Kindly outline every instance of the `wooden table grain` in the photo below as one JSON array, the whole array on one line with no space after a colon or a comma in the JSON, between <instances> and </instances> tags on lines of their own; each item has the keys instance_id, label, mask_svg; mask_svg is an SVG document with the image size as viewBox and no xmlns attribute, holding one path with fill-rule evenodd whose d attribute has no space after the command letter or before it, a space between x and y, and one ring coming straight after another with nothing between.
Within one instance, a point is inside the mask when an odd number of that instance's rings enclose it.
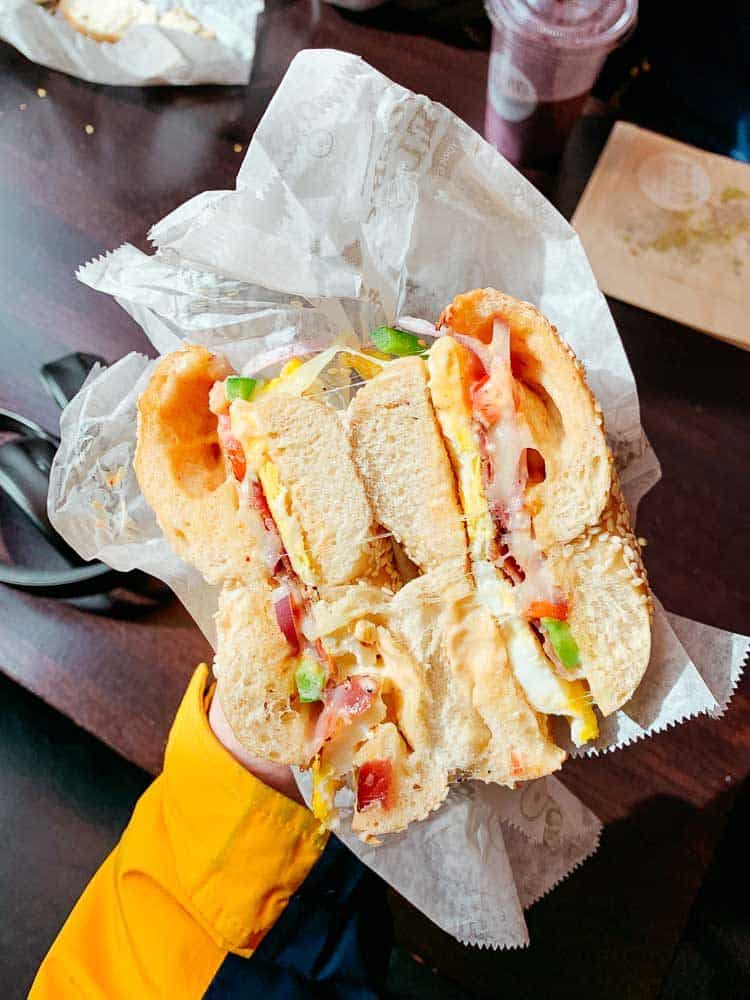
<instances>
[{"instance_id":1,"label":"wooden table grain","mask_svg":"<svg viewBox=\"0 0 750 1000\"><path fill-rule=\"evenodd\" d=\"M130 350L151 350L139 328L109 297L96 294L74 280L76 265L126 241L146 250L148 226L201 190L232 188L243 150L294 53L303 46L332 47L356 52L400 83L446 104L476 129L482 128L487 51L450 45L441 37L415 33L413 18L388 31L386 16L358 18L324 6L319 23L311 24L309 3L267 3L255 66L249 87L113 88L90 85L32 64L4 44L0 51L0 405L28 413L53 430L59 415L37 377L40 364L72 350L94 351L112 362ZM608 824L598 855L529 913L533 947L517 954L482 952L459 945L400 900L394 903L398 938L472 993L494 997L512 988L519 995L585 995L655 996L750 759L750 687L743 681L722 721L699 719L614 755L567 763L562 777L569 787ZM750 458L750 355L641 310L612 301L613 311L638 382L644 426L662 462L663 478L642 503L637 530L648 538L647 561L653 585L667 609L729 629L747 631L750 620L748 497ZM0 587L0 669L151 773L157 772L171 719L194 664L211 656L205 641L176 600L131 620L100 615ZM606 118L579 121L552 194L561 210L570 216L610 126ZM550 969L555 971L558 992L550 991ZM2 531L11 523L6 506Z\"/></svg>"}]
</instances>

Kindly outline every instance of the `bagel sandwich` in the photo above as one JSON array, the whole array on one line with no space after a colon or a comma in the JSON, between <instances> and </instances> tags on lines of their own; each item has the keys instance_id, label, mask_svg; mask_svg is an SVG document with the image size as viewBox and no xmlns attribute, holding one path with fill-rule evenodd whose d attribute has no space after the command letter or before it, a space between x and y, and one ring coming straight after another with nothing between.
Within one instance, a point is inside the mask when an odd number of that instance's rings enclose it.
<instances>
[{"instance_id":1,"label":"bagel sandwich","mask_svg":"<svg viewBox=\"0 0 750 1000\"><path fill-rule=\"evenodd\" d=\"M391 362L341 350L287 363L277 377L266 381L237 376L223 359L196 345L162 358L140 400L135 468L144 494L174 550L220 588L215 666L217 695L238 738L252 754L313 769L315 811L328 826L336 823L335 795L345 782L354 790L354 829L366 839L399 830L441 805L452 781L470 777L511 784L555 771L565 756L550 738L546 718L531 707L510 668L501 631L477 598L470 574L466 534L450 461L425 391L421 407L432 415L423 488L440 494L418 530L393 532L386 513L375 514L377 470L360 471L350 428L352 413L329 406L321 375L337 353L360 383L386 370ZM448 521L429 539L429 527L443 508Z\"/></svg>"},{"instance_id":2,"label":"bagel sandwich","mask_svg":"<svg viewBox=\"0 0 750 1000\"><path fill-rule=\"evenodd\" d=\"M605 437L601 411L587 386L582 366L551 324L532 306L490 288L457 296L435 324L412 320L373 332L374 348L361 352L337 345L305 360L293 357L274 378L244 377L203 347L191 346L162 359L140 400L136 471L144 494L174 549L220 589L215 666L218 696L235 733L252 754L312 770L314 811L326 826L336 826L340 790L350 787L355 832L368 841L398 831L439 807L453 782L471 778L513 786L557 770L566 756L553 738L555 716L568 720L572 742L581 747L598 735L598 713L607 716L629 701L647 668L651 638L651 592Z\"/></svg>"}]
</instances>

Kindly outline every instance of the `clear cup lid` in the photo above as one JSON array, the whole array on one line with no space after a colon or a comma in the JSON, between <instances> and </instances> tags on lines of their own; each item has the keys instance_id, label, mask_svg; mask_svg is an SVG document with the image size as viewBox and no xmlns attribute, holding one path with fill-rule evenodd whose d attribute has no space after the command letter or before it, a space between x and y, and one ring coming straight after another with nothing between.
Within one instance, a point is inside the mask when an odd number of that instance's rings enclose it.
<instances>
[{"instance_id":1,"label":"clear cup lid","mask_svg":"<svg viewBox=\"0 0 750 1000\"><path fill-rule=\"evenodd\" d=\"M638 0L485 0L486 9L493 24L500 30L510 30L540 44L579 49L609 47L614 47L634 24L638 7Z\"/></svg>"}]
</instances>

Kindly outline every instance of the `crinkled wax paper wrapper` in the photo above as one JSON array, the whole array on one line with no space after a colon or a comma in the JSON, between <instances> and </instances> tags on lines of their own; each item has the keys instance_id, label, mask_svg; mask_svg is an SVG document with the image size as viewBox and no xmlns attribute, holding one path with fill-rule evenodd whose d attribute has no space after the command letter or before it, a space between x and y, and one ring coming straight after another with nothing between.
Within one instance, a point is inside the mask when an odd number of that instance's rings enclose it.
<instances>
[{"instance_id":1,"label":"crinkled wax paper wrapper","mask_svg":"<svg viewBox=\"0 0 750 1000\"><path fill-rule=\"evenodd\" d=\"M658 463L641 430L635 383L610 314L574 231L537 191L472 130L441 106L396 85L351 54L308 50L295 58L250 144L233 192L204 192L176 210L151 230L156 253L150 257L127 245L81 268L79 278L93 288L112 295L139 322L161 354L179 347L184 337L222 352L247 375L289 355L324 348L347 329L363 339L371 328L405 314L433 319L459 291L490 284L537 304L554 322L587 365L589 380L601 403L631 511L659 475ZM601 823L555 778L545 778L513 791L474 782L455 787L442 809L374 849L341 832L356 853L437 924L464 942L507 948L527 943L523 909L544 894L596 849ZM123 570L138 566L171 584L210 639L217 594L172 554L140 492L132 465L136 439L136 403L155 363L133 353L91 377L62 417L62 444L52 472L49 506L53 523L79 552ZM740 675L749 640L666 614L657 604L652 663L635 699L602 726L602 736L590 753L613 749L700 713L721 713Z\"/></svg>"},{"instance_id":2,"label":"crinkled wax paper wrapper","mask_svg":"<svg viewBox=\"0 0 750 1000\"><path fill-rule=\"evenodd\" d=\"M214 37L206 37L179 30L150 25L140 25L129 29L118 43L98 42L76 31L61 14L51 12L30 0L0 0L0 38L11 44L33 61L91 82L114 85L246 84L249 79L255 50L256 22L264 7L264 0L179 0L179 6L199 20ZM171 0L149 0L161 12L177 5Z\"/></svg>"}]
</instances>

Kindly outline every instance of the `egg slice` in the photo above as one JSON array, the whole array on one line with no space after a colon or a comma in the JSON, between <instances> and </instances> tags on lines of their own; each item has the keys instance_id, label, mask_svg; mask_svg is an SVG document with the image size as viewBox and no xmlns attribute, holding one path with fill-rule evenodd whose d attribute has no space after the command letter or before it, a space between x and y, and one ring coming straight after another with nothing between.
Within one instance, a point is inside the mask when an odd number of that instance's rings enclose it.
<instances>
[{"instance_id":1,"label":"egg slice","mask_svg":"<svg viewBox=\"0 0 750 1000\"><path fill-rule=\"evenodd\" d=\"M471 410L466 400L459 380L450 381L438 371L430 370L431 382L444 401L437 414L455 472L461 502L465 517L469 548L472 559L486 560L491 552L494 529L482 477L482 460L474 428Z\"/></svg>"},{"instance_id":2,"label":"egg slice","mask_svg":"<svg viewBox=\"0 0 750 1000\"><path fill-rule=\"evenodd\" d=\"M311 765L312 779L312 788L311 809L316 819L325 827L329 829L335 829L338 825L338 815L335 803L335 796L341 785L340 781L335 778L331 769L321 765L320 758L316 757Z\"/></svg>"},{"instance_id":3,"label":"egg slice","mask_svg":"<svg viewBox=\"0 0 750 1000\"><path fill-rule=\"evenodd\" d=\"M513 587L502 577L491 563L485 561L472 565L478 598L497 620L503 633L513 672L523 689L530 704L536 711L566 717L570 723L571 737L577 747L598 736L598 722L592 706L591 696L586 684L579 680L570 681L559 676L544 653L541 643L528 622L516 613Z\"/></svg>"}]
</instances>

